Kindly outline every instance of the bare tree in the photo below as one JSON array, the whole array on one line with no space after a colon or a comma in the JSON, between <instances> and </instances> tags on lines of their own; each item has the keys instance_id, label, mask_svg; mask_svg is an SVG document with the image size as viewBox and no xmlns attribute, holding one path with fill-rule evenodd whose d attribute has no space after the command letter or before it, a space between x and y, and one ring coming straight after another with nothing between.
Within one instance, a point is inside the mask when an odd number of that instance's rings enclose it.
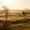
<instances>
[{"instance_id":1,"label":"bare tree","mask_svg":"<svg viewBox=\"0 0 30 30\"><path fill-rule=\"evenodd\" d=\"M7 20L8 12L8 8L5 6L3 6L6 16L6 20Z\"/></svg>"}]
</instances>

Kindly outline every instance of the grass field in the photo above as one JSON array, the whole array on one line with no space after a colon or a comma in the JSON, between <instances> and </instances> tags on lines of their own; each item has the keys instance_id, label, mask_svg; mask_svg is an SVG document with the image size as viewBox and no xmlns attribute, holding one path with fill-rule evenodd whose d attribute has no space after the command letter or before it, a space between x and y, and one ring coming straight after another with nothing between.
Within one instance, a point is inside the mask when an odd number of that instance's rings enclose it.
<instances>
[{"instance_id":1,"label":"grass field","mask_svg":"<svg viewBox=\"0 0 30 30\"><path fill-rule=\"evenodd\" d=\"M0 30L3 30L1 29L5 30L4 29L4 28L8 30L30 30L30 21L28 20L23 19L25 20L21 21L23 20L17 21L4 21L6 22L5 24L3 19L3 21L0 21Z\"/></svg>"},{"instance_id":2,"label":"grass field","mask_svg":"<svg viewBox=\"0 0 30 30\"><path fill-rule=\"evenodd\" d=\"M0 26L0 30L30 30L30 14L26 15L28 14L25 15L21 14L23 12L18 10L17 12L17 10L13 11L12 10L8 12L13 14L7 17L7 21L6 22L6 17L4 15L1 14L0 16ZM17 14L13 15L15 14L13 13L18 13L18 16ZM1 17L2 16L3 16L5 17ZM26 11L25 10L25 12L26 12ZM21 16L22 15L24 16Z\"/></svg>"}]
</instances>

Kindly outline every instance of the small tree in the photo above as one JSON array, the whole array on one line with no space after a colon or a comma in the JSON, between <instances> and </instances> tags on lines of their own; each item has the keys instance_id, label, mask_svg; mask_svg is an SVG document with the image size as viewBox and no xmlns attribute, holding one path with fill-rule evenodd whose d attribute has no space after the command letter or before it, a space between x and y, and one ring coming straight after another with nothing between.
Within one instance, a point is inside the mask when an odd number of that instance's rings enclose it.
<instances>
[{"instance_id":1,"label":"small tree","mask_svg":"<svg viewBox=\"0 0 30 30\"><path fill-rule=\"evenodd\" d=\"M25 12L23 11L22 13L24 17L25 13Z\"/></svg>"}]
</instances>

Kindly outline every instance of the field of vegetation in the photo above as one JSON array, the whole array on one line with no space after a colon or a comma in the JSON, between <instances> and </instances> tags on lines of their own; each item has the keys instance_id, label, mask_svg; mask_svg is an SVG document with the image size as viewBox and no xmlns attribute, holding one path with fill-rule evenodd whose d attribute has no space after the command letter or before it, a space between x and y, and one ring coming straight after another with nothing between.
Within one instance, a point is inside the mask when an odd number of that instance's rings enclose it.
<instances>
[{"instance_id":1,"label":"field of vegetation","mask_svg":"<svg viewBox=\"0 0 30 30\"><path fill-rule=\"evenodd\" d=\"M26 12L22 11L17 10L19 11L15 10L17 11L12 11L12 9L8 15L7 20L5 16L6 15L0 16L0 30L30 30L30 12L26 11L24 11ZM27 12L28 12L28 13L27 14ZM14 13L15 13L15 14L14 15ZM2 14L1 13L1 15L2 15Z\"/></svg>"},{"instance_id":2,"label":"field of vegetation","mask_svg":"<svg viewBox=\"0 0 30 30\"><path fill-rule=\"evenodd\" d=\"M29 20L26 19L22 20L17 21L19 20L15 21L5 21L5 24L3 19L3 21L0 21L0 30L3 30L1 29L6 30L4 29L9 30L30 30L30 20L28 19Z\"/></svg>"}]
</instances>

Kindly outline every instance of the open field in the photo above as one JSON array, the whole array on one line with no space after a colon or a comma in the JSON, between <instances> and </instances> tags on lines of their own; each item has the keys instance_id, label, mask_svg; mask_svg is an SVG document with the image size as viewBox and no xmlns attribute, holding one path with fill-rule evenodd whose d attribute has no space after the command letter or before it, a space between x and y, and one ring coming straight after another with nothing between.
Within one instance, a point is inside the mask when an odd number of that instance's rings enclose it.
<instances>
[{"instance_id":1,"label":"open field","mask_svg":"<svg viewBox=\"0 0 30 30\"><path fill-rule=\"evenodd\" d=\"M7 20L6 17L5 10L3 14L0 14L0 30L30 30L30 10L24 10L26 11L22 10L10 10L8 11Z\"/></svg>"},{"instance_id":2,"label":"open field","mask_svg":"<svg viewBox=\"0 0 30 30\"><path fill-rule=\"evenodd\" d=\"M7 20L18 20L19 19L20 20L26 18L26 19L30 19L30 10L10 10L8 11ZM1 14L0 12L0 21L2 17L2 20L6 19L6 15L4 9L3 11L0 11L1 12L3 13Z\"/></svg>"}]
</instances>

